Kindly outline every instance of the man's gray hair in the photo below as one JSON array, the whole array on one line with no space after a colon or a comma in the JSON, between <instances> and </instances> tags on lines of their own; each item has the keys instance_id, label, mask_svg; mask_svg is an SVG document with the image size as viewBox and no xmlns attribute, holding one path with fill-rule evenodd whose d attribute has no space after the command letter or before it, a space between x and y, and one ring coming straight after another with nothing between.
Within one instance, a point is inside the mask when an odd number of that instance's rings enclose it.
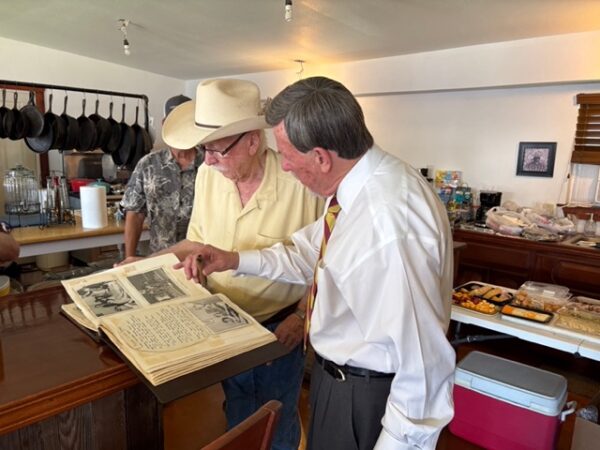
<instances>
[{"instance_id":1,"label":"man's gray hair","mask_svg":"<svg viewBox=\"0 0 600 450\"><path fill-rule=\"evenodd\" d=\"M317 147L337 152L340 157L347 159L354 159L363 155L373 144L373 138L366 126L363 111L353 95L345 86L338 82L325 77L311 77L297 82L287 87L276 96L269 104L266 111L266 122L273 127L283 121L290 142L300 151L305 153Z\"/></svg>"}]
</instances>

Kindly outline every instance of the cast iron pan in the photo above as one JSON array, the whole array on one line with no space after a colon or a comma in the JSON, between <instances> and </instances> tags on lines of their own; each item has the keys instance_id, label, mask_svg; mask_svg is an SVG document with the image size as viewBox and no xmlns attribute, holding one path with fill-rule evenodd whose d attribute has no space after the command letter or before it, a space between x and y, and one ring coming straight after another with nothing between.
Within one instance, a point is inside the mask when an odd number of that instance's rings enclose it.
<instances>
[{"instance_id":1,"label":"cast iron pan","mask_svg":"<svg viewBox=\"0 0 600 450\"><path fill-rule=\"evenodd\" d=\"M0 138L4 138L8 137L8 133L5 130L3 125L4 117L8 111L10 111L6 106L6 91L4 88L2 91L2 105L0 108Z\"/></svg>"},{"instance_id":2,"label":"cast iron pan","mask_svg":"<svg viewBox=\"0 0 600 450\"><path fill-rule=\"evenodd\" d=\"M133 130L125 121L125 103L123 103L122 110L122 122L119 124L121 132L121 141L117 151L111 154L115 163L120 166L130 164L135 156L135 134Z\"/></svg>"},{"instance_id":3,"label":"cast iron pan","mask_svg":"<svg viewBox=\"0 0 600 450\"><path fill-rule=\"evenodd\" d=\"M134 132L134 137L135 135L133 150L134 155L130 163L126 164L129 170L133 171L137 163L146 153L145 148L145 143L143 135L144 128L141 127L138 122L139 104L136 108L136 117L134 125L131 127Z\"/></svg>"},{"instance_id":4,"label":"cast iron pan","mask_svg":"<svg viewBox=\"0 0 600 450\"><path fill-rule=\"evenodd\" d=\"M26 124L17 106L18 98L18 92L14 91L14 104L13 109L6 113L3 120L3 126L7 133L9 139L14 140L22 139L25 135L26 131Z\"/></svg>"},{"instance_id":5,"label":"cast iron pan","mask_svg":"<svg viewBox=\"0 0 600 450\"><path fill-rule=\"evenodd\" d=\"M44 126L44 114L35 106L35 95L33 91L29 91L29 101L20 111L23 121L26 122L26 129L23 137L38 137L42 133Z\"/></svg>"},{"instance_id":6,"label":"cast iron pan","mask_svg":"<svg viewBox=\"0 0 600 450\"><path fill-rule=\"evenodd\" d=\"M94 143L93 148L102 148L103 150L111 135L111 126L108 120L98 114L99 104L99 99L96 99L95 106L95 113L88 117L95 123L96 131L96 139Z\"/></svg>"},{"instance_id":7,"label":"cast iron pan","mask_svg":"<svg viewBox=\"0 0 600 450\"><path fill-rule=\"evenodd\" d=\"M51 149L59 132L56 128L57 124L56 120L58 116L52 113L53 94L49 94L49 109L44 115L44 124L42 132L38 137L26 137L25 140L27 146L33 151L37 153L44 153Z\"/></svg>"},{"instance_id":8,"label":"cast iron pan","mask_svg":"<svg viewBox=\"0 0 600 450\"><path fill-rule=\"evenodd\" d=\"M118 150L121 140L121 130L120 125L113 117L113 102L111 101L109 108L109 115L108 120L110 128L110 135L102 149L105 153L114 154ZM115 157L113 157L115 164L122 165L115 160ZM118 158L117 154L116 158Z\"/></svg>"},{"instance_id":9,"label":"cast iron pan","mask_svg":"<svg viewBox=\"0 0 600 450\"><path fill-rule=\"evenodd\" d=\"M86 101L85 96L82 101L82 114L77 119L79 127L79 137L76 149L85 152L92 150L94 146L95 142L97 138L96 126L94 122L89 118L85 114L86 105Z\"/></svg>"},{"instance_id":10,"label":"cast iron pan","mask_svg":"<svg viewBox=\"0 0 600 450\"><path fill-rule=\"evenodd\" d=\"M68 95L65 95L64 102L64 107L63 114L60 116L65 124L65 138L61 146L60 145L60 150L72 150L76 148L79 138L79 125L77 120L67 114Z\"/></svg>"}]
</instances>

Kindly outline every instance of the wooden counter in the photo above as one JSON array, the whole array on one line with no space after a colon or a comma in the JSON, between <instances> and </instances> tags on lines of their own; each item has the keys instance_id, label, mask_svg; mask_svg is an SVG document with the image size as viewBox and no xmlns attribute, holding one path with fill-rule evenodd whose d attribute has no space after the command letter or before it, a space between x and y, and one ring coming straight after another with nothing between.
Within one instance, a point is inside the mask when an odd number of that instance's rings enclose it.
<instances>
[{"instance_id":1,"label":"wooden counter","mask_svg":"<svg viewBox=\"0 0 600 450\"><path fill-rule=\"evenodd\" d=\"M211 441L225 430L225 422L222 408L223 396L219 383L223 379L269 361L281 355L274 344L269 344L178 379L179 387L173 385L168 389L179 392L166 404L160 403L155 396L107 346L98 344L60 313L60 306L70 300L61 286L0 298L0 450L39 448L140 449L148 450L175 449L180 450L196 448ZM31 443L41 436L45 443L38 447ZM199 426L184 428L192 422ZM187 422L181 420L181 414L186 416Z\"/></svg>"},{"instance_id":2,"label":"wooden counter","mask_svg":"<svg viewBox=\"0 0 600 450\"><path fill-rule=\"evenodd\" d=\"M55 415L138 384L137 378L107 347L98 345L67 320L59 313L60 307L68 298L62 287L7 297L0 300L0 435L51 417Z\"/></svg>"},{"instance_id":3,"label":"wooden counter","mask_svg":"<svg viewBox=\"0 0 600 450\"><path fill-rule=\"evenodd\" d=\"M562 243L536 242L521 238L464 230L454 230L454 239L467 244L461 253L458 269L458 276L454 284L460 284L470 281L482 281L510 288L517 289L527 280L545 282L569 287L572 294L596 298L600 295L600 250L579 247Z\"/></svg>"},{"instance_id":4,"label":"wooden counter","mask_svg":"<svg viewBox=\"0 0 600 450\"><path fill-rule=\"evenodd\" d=\"M124 221L117 222L113 217L109 217L107 227L92 229L82 228L81 217L76 216L76 223L72 225L64 224L42 228L35 226L16 228L10 233L21 246L20 257L35 256L49 253L99 247L109 245L124 243ZM149 233L145 226L139 241L149 240Z\"/></svg>"}]
</instances>

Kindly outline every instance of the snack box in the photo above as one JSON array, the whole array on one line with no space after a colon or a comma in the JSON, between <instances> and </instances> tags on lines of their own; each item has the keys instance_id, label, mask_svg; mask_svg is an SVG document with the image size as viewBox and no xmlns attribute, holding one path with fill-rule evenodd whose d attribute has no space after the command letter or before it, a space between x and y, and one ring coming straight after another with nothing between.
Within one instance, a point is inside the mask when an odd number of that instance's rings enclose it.
<instances>
[{"instance_id":1,"label":"snack box","mask_svg":"<svg viewBox=\"0 0 600 450\"><path fill-rule=\"evenodd\" d=\"M574 411L576 406L574 402L566 403L567 393L567 382L565 378L556 374L509 360L477 351L472 351L457 366L455 373L454 397L455 415L449 426L450 431L457 436L490 450L554 450L560 427L566 416Z\"/></svg>"},{"instance_id":2,"label":"snack box","mask_svg":"<svg viewBox=\"0 0 600 450\"><path fill-rule=\"evenodd\" d=\"M555 313L560 309L567 304L571 295L567 287L539 282L531 281L526 281L515 294L514 298L511 303L512 305L536 310L541 310L550 313Z\"/></svg>"},{"instance_id":3,"label":"snack box","mask_svg":"<svg viewBox=\"0 0 600 450\"><path fill-rule=\"evenodd\" d=\"M469 282L454 289L454 292L466 293L473 297L478 298L497 305L505 305L513 299L513 294L504 288L484 283L474 282Z\"/></svg>"},{"instance_id":4,"label":"snack box","mask_svg":"<svg viewBox=\"0 0 600 450\"><path fill-rule=\"evenodd\" d=\"M586 334L590 334L596 336L600 336L600 300L593 299L585 297L575 297L558 311L558 318L555 324L556 326L569 329Z\"/></svg>"},{"instance_id":5,"label":"snack box","mask_svg":"<svg viewBox=\"0 0 600 450\"><path fill-rule=\"evenodd\" d=\"M547 312L541 309L535 309L519 307L520 306L515 306L511 305L504 305L500 311L504 315L506 315L520 319L527 320L539 323L546 324L552 320L554 316L552 312Z\"/></svg>"}]
</instances>

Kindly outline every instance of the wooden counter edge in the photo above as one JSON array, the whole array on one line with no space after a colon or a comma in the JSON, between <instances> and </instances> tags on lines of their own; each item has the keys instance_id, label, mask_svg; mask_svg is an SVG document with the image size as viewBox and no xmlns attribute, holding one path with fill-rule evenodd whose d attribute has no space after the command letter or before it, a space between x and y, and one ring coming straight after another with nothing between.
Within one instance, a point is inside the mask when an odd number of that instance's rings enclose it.
<instances>
[{"instance_id":1,"label":"wooden counter edge","mask_svg":"<svg viewBox=\"0 0 600 450\"><path fill-rule=\"evenodd\" d=\"M0 435L14 431L25 426L30 425L81 405L136 385L139 381L132 371L124 364L115 367L98 374L81 379L74 383L59 386L37 395L23 398L5 405L0 409Z\"/></svg>"}]
</instances>

